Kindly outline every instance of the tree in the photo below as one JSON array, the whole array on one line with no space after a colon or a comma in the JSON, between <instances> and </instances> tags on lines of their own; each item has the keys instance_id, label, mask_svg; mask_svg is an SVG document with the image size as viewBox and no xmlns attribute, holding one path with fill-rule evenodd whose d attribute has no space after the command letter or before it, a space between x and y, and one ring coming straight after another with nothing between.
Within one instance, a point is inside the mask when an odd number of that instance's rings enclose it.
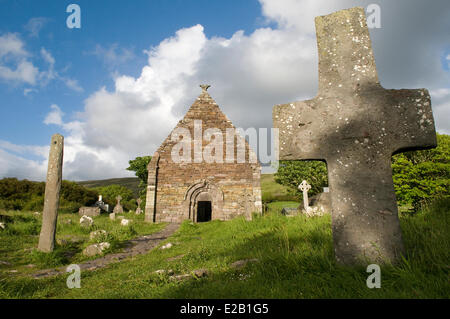
<instances>
[{"instance_id":1,"label":"tree","mask_svg":"<svg viewBox=\"0 0 450 319\"><path fill-rule=\"evenodd\" d=\"M121 203L125 210L131 210L136 209L137 206L133 194L133 192L129 189L123 186L115 184L94 188L94 190L103 196L103 201L111 206L109 207L114 207L117 202L117 195L122 197Z\"/></svg>"},{"instance_id":2,"label":"tree","mask_svg":"<svg viewBox=\"0 0 450 319\"><path fill-rule=\"evenodd\" d=\"M326 163L319 161L280 161L279 169L275 175L275 181L280 184L289 187L291 191L298 196L302 196L302 194L298 189L298 185L305 179L311 186L311 190L307 193L311 196L320 193L328 184Z\"/></svg>"},{"instance_id":3,"label":"tree","mask_svg":"<svg viewBox=\"0 0 450 319\"><path fill-rule=\"evenodd\" d=\"M147 167L150 162L152 157L150 156L146 156L142 157L137 157L133 160L130 160L129 163L130 166L126 170L133 171L134 171L136 176L140 179L139 187L141 190L141 195L146 189L148 177L148 174Z\"/></svg>"},{"instance_id":4,"label":"tree","mask_svg":"<svg viewBox=\"0 0 450 319\"><path fill-rule=\"evenodd\" d=\"M438 144L437 148L421 151L412 151L399 154L393 156L393 178L397 199L400 205L406 205L411 204L417 210L423 204L437 197L445 197L450 195L450 136L437 134Z\"/></svg>"}]
</instances>

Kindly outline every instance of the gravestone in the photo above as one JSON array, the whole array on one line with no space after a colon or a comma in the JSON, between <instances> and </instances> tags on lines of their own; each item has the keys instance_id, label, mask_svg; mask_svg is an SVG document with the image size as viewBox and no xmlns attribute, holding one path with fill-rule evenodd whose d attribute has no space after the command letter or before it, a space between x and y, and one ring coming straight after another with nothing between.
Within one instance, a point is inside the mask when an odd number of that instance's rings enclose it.
<instances>
[{"instance_id":1,"label":"gravestone","mask_svg":"<svg viewBox=\"0 0 450 319\"><path fill-rule=\"evenodd\" d=\"M308 211L309 205L308 196L308 192L311 188L311 185L308 184L307 181L304 180L299 186L298 189L303 192L303 196L304 210L307 211Z\"/></svg>"},{"instance_id":2,"label":"gravestone","mask_svg":"<svg viewBox=\"0 0 450 319\"><path fill-rule=\"evenodd\" d=\"M335 255L338 262L346 264L359 263L362 257L374 262L398 261L404 250L392 177L391 156L401 151L436 147L436 137L429 92L425 89L411 90L389 90L382 87L379 82L365 15L363 8L353 8L316 18L317 39L319 54L319 94L312 100L275 106L273 113L274 126L280 130L280 147L279 152L281 160L323 160L327 161L332 210L332 225Z\"/></svg>"},{"instance_id":3,"label":"gravestone","mask_svg":"<svg viewBox=\"0 0 450 319\"><path fill-rule=\"evenodd\" d=\"M114 207L113 214L119 214L123 213L123 208L120 202L122 199L122 198L119 194L116 198L117 202L116 206Z\"/></svg>"},{"instance_id":4,"label":"gravestone","mask_svg":"<svg viewBox=\"0 0 450 319\"><path fill-rule=\"evenodd\" d=\"M140 205L142 202L143 201L139 198L135 201L137 202L137 206L138 206L135 213L136 215L140 215L142 213L142 209L141 209Z\"/></svg>"},{"instance_id":5,"label":"gravestone","mask_svg":"<svg viewBox=\"0 0 450 319\"><path fill-rule=\"evenodd\" d=\"M57 211L59 207L59 201L62 177L64 138L62 135L56 134L52 136L51 141L49 154L47 176L45 190L45 194L42 225L38 245L38 250L44 252L49 252L53 251L54 247L57 219Z\"/></svg>"},{"instance_id":6,"label":"gravestone","mask_svg":"<svg viewBox=\"0 0 450 319\"><path fill-rule=\"evenodd\" d=\"M101 214L101 210L100 207L80 207L78 212L79 216L86 216L93 217L98 216Z\"/></svg>"},{"instance_id":7,"label":"gravestone","mask_svg":"<svg viewBox=\"0 0 450 319\"><path fill-rule=\"evenodd\" d=\"M289 217L296 216L299 214L299 208L296 208L284 207L281 212L281 214Z\"/></svg>"}]
</instances>

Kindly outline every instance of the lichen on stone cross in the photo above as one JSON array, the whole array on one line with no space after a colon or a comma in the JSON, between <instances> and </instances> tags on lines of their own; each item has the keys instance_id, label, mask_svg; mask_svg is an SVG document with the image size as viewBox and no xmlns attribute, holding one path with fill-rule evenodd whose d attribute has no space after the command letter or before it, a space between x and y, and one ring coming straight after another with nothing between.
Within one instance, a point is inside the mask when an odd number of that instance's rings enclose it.
<instances>
[{"instance_id":1,"label":"lichen on stone cross","mask_svg":"<svg viewBox=\"0 0 450 319\"><path fill-rule=\"evenodd\" d=\"M274 127L280 130L280 160L325 160L327 164L332 210L332 227L335 255L338 262L346 264L360 263L366 260L373 262L398 261L404 250L392 177L391 158L393 154L407 150L436 147L436 136L430 98L427 89L407 90L389 90L382 87L379 82L365 15L363 8L352 8L316 18L317 39L319 54L319 92L315 99L275 106L273 112Z\"/></svg>"},{"instance_id":2,"label":"lichen on stone cross","mask_svg":"<svg viewBox=\"0 0 450 319\"><path fill-rule=\"evenodd\" d=\"M116 198L117 202L117 205L120 205L120 200L121 202L122 198L119 194Z\"/></svg>"}]
</instances>

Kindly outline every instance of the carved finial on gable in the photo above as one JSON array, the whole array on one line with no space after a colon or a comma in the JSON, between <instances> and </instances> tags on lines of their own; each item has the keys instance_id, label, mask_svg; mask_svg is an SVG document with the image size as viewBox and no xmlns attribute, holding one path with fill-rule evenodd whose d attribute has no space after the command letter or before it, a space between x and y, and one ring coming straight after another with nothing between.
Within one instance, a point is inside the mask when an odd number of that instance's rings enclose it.
<instances>
[{"instance_id":1,"label":"carved finial on gable","mask_svg":"<svg viewBox=\"0 0 450 319\"><path fill-rule=\"evenodd\" d=\"M210 87L212 86L207 84L203 84L199 86L202 88L202 93L206 93L209 87Z\"/></svg>"}]
</instances>

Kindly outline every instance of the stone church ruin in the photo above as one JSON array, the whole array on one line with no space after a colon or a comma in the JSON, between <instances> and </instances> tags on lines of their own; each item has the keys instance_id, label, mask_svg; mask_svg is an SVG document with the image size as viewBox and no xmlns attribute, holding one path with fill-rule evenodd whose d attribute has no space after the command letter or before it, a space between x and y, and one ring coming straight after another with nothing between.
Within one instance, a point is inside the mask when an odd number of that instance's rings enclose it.
<instances>
[{"instance_id":1,"label":"stone church ruin","mask_svg":"<svg viewBox=\"0 0 450 319\"><path fill-rule=\"evenodd\" d=\"M203 222L211 220L228 220L242 215L249 221L252 217L252 213L262 213L260 180L261 166L247 142L237 133L234 126L207 92L209 85L201 85L202 92L176 127L154 154L148 166L148 181L145 214L145 221L150 222L181 222L189 219L195 222ZM184 140L173 139L177 131L185 132L194 137L194 141ZM180 143L185 145L183 160L177 159L178 151L174 152ZM203 154L211 152L214 161L208 160ZM199 137L197 132L199 124L204 135ZM214 141L219 146L211 150L211 145ZM239 159L239 154L244 155L243 161ZM210 137L208 142L208 132L215 138ZM230 139L230 131L235 132Z\"/></svg>"}]
</instances>

